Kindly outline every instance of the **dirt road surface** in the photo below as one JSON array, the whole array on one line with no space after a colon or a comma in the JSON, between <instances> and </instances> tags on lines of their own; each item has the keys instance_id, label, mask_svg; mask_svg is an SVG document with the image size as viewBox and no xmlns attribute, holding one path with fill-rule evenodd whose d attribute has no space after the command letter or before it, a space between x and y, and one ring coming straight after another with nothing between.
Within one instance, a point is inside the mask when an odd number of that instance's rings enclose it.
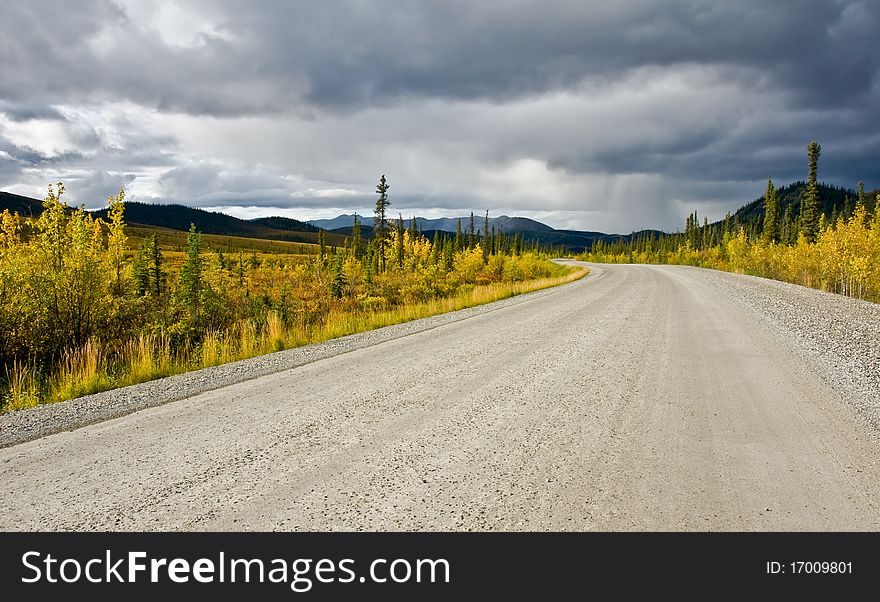
<instances>
[{"instance_id":1,"label":"dirt road surface","mask_svg":"<svg viewBox=\"0 0 880 602\"><path fill-rule=\"evenodd\" d=\"M698 270L656 266L598 266L583 280L464 319L108 421L0 450L0 530L877 530L880 526L880 449L875 431L853 412L843 395L820 378L802 355L766 327L755 313L702 280Z\"/></svg>"}]
</instances>

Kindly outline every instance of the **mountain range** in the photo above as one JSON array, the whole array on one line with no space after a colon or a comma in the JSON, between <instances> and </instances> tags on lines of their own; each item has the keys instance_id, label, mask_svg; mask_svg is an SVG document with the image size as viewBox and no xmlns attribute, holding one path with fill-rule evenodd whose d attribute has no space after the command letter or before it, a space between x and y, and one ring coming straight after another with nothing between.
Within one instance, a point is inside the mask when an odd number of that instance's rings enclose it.
<instances>
[{"instance_id":1,"label":"mountain range","mask_svg":"<svg viewBox=\"0 0 880 602\"><path fill-rule=\"evenodd\" d=\"M185 231L194 223L202 233L297 242L317 242L320 230L327 230L327 244L342 246L346 237L351 236L355 217L361 222L362 237L371 238L373 217L354 214L343 214L334 218L303 221L277 216L245 220L222 213L207 211L178 204L152 204L126 201L125 215L127 223L138 226L148 226ZM569 251L579 252L590 248L595 241L612 242L647 234L660 235L658 230L644 230L626 235L589 231L557 229L538 221L523 217L498 216L489 218L489 227L509 235L516 234L526 241L536 241L546 246L565 246ZM850 189L820 184L820 195L825 213L830 216L836 211L842 213L852 208L856 193ZM432 219L415 217L418 229L431 239L439 232L454 233L461 222L462 231L468 232L470 228L470 216ZM37 217L42 211L42 201L0 190L0 211L7 209L27 217ZM778 188L780 215L790 206L797 215L805 185L802 181ZM763 196L742 206L733 216L740 223L753 223L763 217ZM484 216L474 215L475 230L482 233L484 226ZM106 217L106 208L92 212L95 216ZM410 226L411 218L403 220L406 226ZM876 191L867 194L873 200Z\"/></svg>"},{"instance_id":2,"label":"mountain range","mask_svg":"<svg viewBox=\"0 0 880 602\"><path fill-rule=\"evenodd\" d=\"M555 229L541 222L526 217L516 217L501 216L488 218L490 228L494 226L497 230L502 229L506 232L555 232ZM413 218L416 220L416 225L420 231L434 231L455 232L460 221L463 232L467 232L470 224L470 216L462 217L440 218L432 219L420 217L410 218L405 218L404 222L408 228ZM363 226L371 226L374 222L373 216L362 216L358 214L343 214L331 219L307 220L308 224L330 231L353 227L356 216ZM475 230L483 231L484 217L480 215L474 215Z\"/></svg>"},{"instance_id":3,"label":"mountain range","mask_svg":"<svg viewBox=\"0 0 880 602\"><path fill-rule=\"evenodd\" d=\"M186 232L193 223L201 233L298 242L317 242L320 229L327 230L327 244L341 246L352 234L355 214L344 214L332 219L303 221L277 216L258 218L247 220L224 214L177 204L154 204L128 201L125 206L125 220L132 226L164 228ZM546 246L564 246L570 250L578 252L590 247L595 240L612 241L629 239L630 235L618 235L587 231L557 230L544 223L526 217L490 216L490 227L509 235L518 234L525 241L537 241ZM431 239L439 232L455 233L460 219L463 232L468 232L470 225L470 216L432 219L416 217L416 223L421 232ZM0 191L0 211L7 209L27 217L37 217L42 211L42 201L11 193ZM362 223L362 235L366 240L372 237L373 217L357 216ZM474 216L475 230L482 232L484 225L483 217ZM90 212L97 217L106 218L107 208ZM404 220L408 228L411 220Z\"/></svg>"}]
</instances>

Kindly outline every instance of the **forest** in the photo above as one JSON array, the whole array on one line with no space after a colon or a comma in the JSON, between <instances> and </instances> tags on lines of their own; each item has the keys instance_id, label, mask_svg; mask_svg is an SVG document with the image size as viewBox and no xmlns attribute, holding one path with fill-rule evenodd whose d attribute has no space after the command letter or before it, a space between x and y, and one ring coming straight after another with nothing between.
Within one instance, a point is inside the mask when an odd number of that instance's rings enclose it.
<instances>
[{"instance_id":1,"label":"forest","mask_svg":"<svg viewBox=\"0 0 880 602\"><path fill-rule=\"evenodd\" d=\"M540 247L489 229L487 213L482 229L472 220L453 235L438 234L432 242L418 231L416 223L388 219L388 183L381 177L372 239L364 238L358 224L340 246L330 245L325 231L318 232L316 244L289 244L291 252L262 252L230 249L231 236L212 250L206 249L202 234L192 225L178 249L161 244L162 235L144 228L127 228L125 191L111 198L102 218L65 204L63 183L50 186L38 219L5 210L0 216L0 411L9 411L62 400L186 371L254 356L483 303L577 279L587 272L554 264Z\"/></svg>"},{"instance_id":2,"label":"forest","mask_svg":"<svg viewBox=\"0 0 880 602\"><path fill-rule=\"evenodd\" d=\"M762 198L721 221L710 224L706 218L701 225L695 212L687 217L684 232L664 235L647 234L608 244L598 240L589 252L579 255L581 259L598 262L678 264L712 268L775 279L880 303L880 193L867 194L861 181L852 197L841 189L818 184L818 165L821 148L814 140L807 147L808 178L805 182L778 191L770 178Z\"/></svg>"}]
</instances>

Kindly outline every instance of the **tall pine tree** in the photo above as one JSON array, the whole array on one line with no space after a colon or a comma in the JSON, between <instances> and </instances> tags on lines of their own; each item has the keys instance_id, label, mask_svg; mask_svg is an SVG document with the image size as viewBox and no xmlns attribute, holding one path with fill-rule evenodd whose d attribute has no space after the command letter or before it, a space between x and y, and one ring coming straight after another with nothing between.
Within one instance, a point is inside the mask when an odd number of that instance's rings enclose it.
<instances>
[{"instance_id":1,"label":"tall pine tree","mask_svg":"<svg viewBox=\"0 0 880 602\"><path fill-rule=\"evenodd\" d=\"M384 251L387 232L386 215L387 209L390 205L387 194L390 187L387 183L385 175L383 174L375 191L379 194L374 211L375 216L374 221L374 243L376 248L378 260L378 268L380 272L384 271L385 267Z\"/></svg>"},{"instance_id":2,"label":"tall pine tree","mask_svg":"<svg viewBox=\"0 0 880 602\"><path fill-rule=\"evenodd\" d=\"M766 242L777 242L779 238L778 215L778 202L777 193L774 185L772 179L768 178L767 188L765 194L765 199L764 203L765 211L764 218L763 235Z\"/></svg>"},{"instance_id":3,"label":"tall pine tree","mask_svg":"<svg viewBox=\"0 0 880 602\"><path fill-rule=\"evenodd\" d=\"M186 258L180 272L179 294L182 301L189 311L192 320L197 327L200 321L201 298L204 287L204 260L201 256L201 246L202 242L201 235L196 229L195 223L191 225L187 238Z\"/></svg>"},{"instance_id":4,"label":"tall pine tree","mask_svg":"<svg viewBox=\"0 0 880 602\"><path fill-rule=\"evenodd\" d=\"M484 263L488 262L489 248L489 211L487 210L485 215L483 227L483 238L481 246L482 251L483 255Z\"/></svg>"},{"instance_id":5,"label":"tall pine tree","mask_svg":"<svg viewBox=\"0 0 880 602\"><path fill-rule=\"evenodd\" d=\"M399 214L395 232L395 255L398 268L403 268L405 256L404 237L404 227L402 214Z\"/></svg>"},{"instance_id":6,"label":"tall pine tree","mask_svg":"<svg viewBox=\"0 0 880 602\"><path fill-rule=\"evenodd\" d=\"M359 260L362 256L362 235L361 224L356 214L355 213L352 231L352 254L354 258Z\"/></svg>"},{"instance_id":7,"label":"tall pine tree","mask_svg":"<svg viewBox=\"0 0 880 602\"><path fill-rule=\"evenodd\" d=\"M801 230L808 242L813 242L816 237L821 209L819 194L817 175L818 162L821 151L820 145L814 140L807 145L808 155L808 179L805 194L802 202L801 221Z\"/></svg>"}]
</instances>

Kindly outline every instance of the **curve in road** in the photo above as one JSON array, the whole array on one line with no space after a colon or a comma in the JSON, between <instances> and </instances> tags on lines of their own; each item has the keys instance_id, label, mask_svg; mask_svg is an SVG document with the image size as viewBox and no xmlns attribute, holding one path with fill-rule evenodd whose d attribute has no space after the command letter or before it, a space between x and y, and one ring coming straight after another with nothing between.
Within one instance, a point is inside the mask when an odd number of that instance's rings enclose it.
<instances>
[{"instance_id":1,"label":"curve in road","mask_svg":"<svg viewBox=\"0 0 880 602\"><path fill-rule=\"evenodd\" d=\"M657 266L594 266L590 277L545 294L462 320L112 420L0 450L0 529L263 530L873 530L879 528L877 438L798 354L767 330L755 314L700 279L699 271Z\"/></svg>"}]
</instances>

